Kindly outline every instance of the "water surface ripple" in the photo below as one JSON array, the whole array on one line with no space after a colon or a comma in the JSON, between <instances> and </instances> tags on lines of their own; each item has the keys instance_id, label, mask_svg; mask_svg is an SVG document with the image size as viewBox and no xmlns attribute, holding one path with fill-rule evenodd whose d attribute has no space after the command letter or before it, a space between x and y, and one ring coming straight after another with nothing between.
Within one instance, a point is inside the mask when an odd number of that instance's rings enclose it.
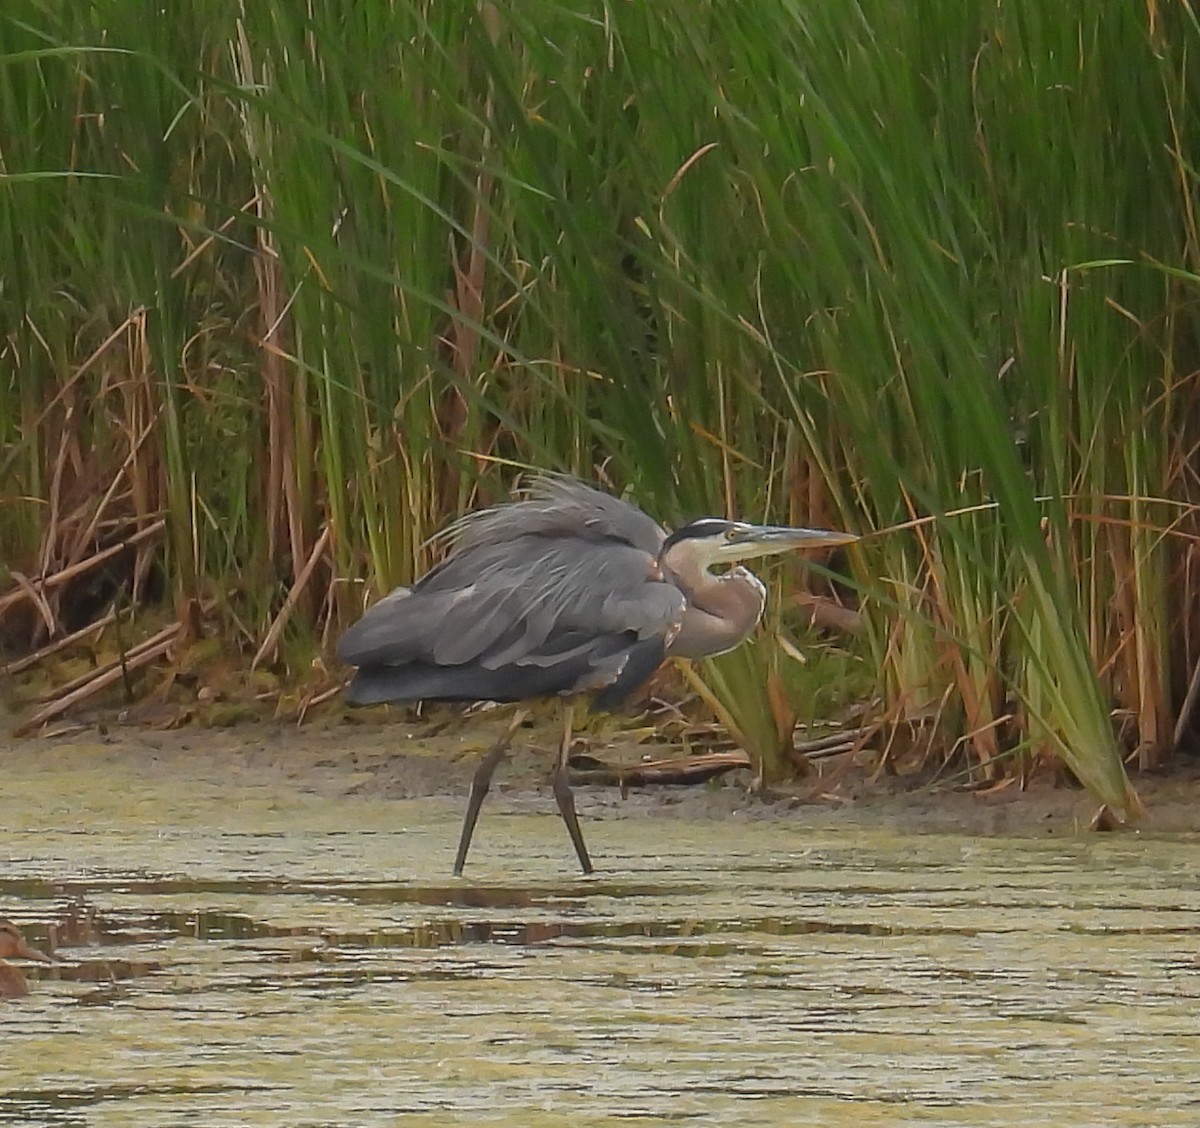
<instances>
[{"instance_id":1,"label":"water surface ripple","mask_svg":"<svg viewBox=\"0 0 1200 1128\"><path fill-rule=\"evenodd\" d=\"M723 1125L1200 1125L1200 842L1143 835L990 839L874 830L864 825L810 832L793 820L596 817L581 791L586 831L601 873L580 878L558 819L501 801L484 811L466 880L448 877L460 812L458 802L323 798L279 783L124 777L107 766L16 770L0 793L0 912L18 920L34 942L57 942L62 965L36 969L31 996L1 1005L0 1124L83 1126L718 1124Z\"/></svg>"}]
</instances>

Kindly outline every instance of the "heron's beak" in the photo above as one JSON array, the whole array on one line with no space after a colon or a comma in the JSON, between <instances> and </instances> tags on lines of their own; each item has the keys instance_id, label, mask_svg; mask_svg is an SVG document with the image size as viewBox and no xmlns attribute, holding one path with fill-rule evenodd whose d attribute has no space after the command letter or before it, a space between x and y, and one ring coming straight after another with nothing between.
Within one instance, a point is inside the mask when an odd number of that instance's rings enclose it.
<instances>
[{"instance_id":1,"label":"heron's beak","mask_svg":"<svg viewBox=\"0 0 1200 1128\"><path fill-rule=\"evenodd\" d=\"M39 950L31 947L22 937L14 954L16 956L27 960L50 963L58 962L55 958Z\"/></svg>"},{"instance_id":2,"label":"heron's beak","mask_svg":"<svg viewBox=\"0 0 1200 1128\"><path fill-rule=\"evenodd\" d=\"M860 539L857 535L840 531L778 526L747 526L736 531L727 542L728 556L742 559L777 554L804 548L829 548L853 543Z\"/></svg>"}]
</instances>

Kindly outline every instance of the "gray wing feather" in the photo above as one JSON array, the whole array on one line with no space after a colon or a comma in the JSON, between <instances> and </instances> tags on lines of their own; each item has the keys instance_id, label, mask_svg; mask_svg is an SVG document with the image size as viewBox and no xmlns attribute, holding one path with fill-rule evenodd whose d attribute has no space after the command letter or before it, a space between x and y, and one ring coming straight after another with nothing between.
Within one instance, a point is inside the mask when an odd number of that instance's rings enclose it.
<instances>
[{"instance_id":1,"label":"gray wing feather","mask_svg":"<svg viewBox=\"0 0 1200 1128\"><path fill-rule=\"evenodd\" d=\"M528 697L600 688L605 708L627 695L653 671L680 625L686 601L676 585L661 580L656 561L667 533L640 509L571 478L539 474L524 488L521 500L464 516L437 537L451 548L450 555L410 588L398 588L374 606L338 640L340 660L359 669L346 699L359 704L427 698L516 700Z\"/></svg>"},{"instance_id":2,"label":"gray wing feather","mask_svg":"<svg viewBox=\"0 0 1200 1128\"><path fill-rule=\"evenodd\" d=\"M666 531L641 509L572 477L540 473L532 477L521 487L519 500L463 515L434 538L458 548L501 543L522 535L562 536L590 540L620 540L656 557L666 537Z\"/></svg>"},{"instance_id":3,"label":"gray wing feather","mask_svg":"<svg viewBox=\"0 0 1200 1128\"><path fill-rule=\"evenodd\" d=\"M513 536L505 543L482 542L463 546L411 589L399 589L376 604L339 639L338 656L349 665L397 665L416 661L448 666L477 662L489 670L508 665L551 665L590 652L601 637L629 633L631 641L669 633L677 627L684 609L684 594L672 584L654 580L651 553L614 541L580 541L539 536Z\"/></svg>"}]
</instances>

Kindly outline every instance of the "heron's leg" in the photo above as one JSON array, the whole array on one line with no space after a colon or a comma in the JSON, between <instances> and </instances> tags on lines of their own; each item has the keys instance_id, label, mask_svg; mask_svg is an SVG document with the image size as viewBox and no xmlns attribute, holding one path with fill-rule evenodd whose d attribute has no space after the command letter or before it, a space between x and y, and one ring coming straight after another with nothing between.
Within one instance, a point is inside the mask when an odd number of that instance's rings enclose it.
<instances>
[{"instance_id":1,"label":"heron's leg","mask_svg":"<svg viewBox=\"0 0 1200 1128\"><path fill-rule=\"evenodd\" d=\"M561 814L566 825L583 871L586 875L592 873L594 869L584 842L575 808L574 799L567 777L567 765L572 739L574 705L569 701L564 704L564 726L558 761L553 780L553 791Z\"/></svg>"},{"instance_id":2,"label":"heron's leg","mask_svg":"<svg viewBox=\"0 0 1200 1128\"><path fill-rule=\"evenodd\" d=\"M490 786L491 780L496 768L507 752L517 731L530 711L522 707L515 712L505 732L488 751L477 769L472 781L468 804L461 832L459 845L453 869L454 875L461 875L481 806Z\"/></svg>"}]
</instances>

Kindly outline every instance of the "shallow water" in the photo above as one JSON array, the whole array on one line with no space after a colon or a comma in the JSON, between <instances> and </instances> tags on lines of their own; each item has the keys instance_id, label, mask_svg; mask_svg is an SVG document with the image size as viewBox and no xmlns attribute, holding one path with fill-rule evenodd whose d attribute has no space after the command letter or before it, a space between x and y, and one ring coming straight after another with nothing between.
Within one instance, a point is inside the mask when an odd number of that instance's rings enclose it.
<instances>
[{"instance_id":1,"label":"shallow water","mask_svg":"<svg viewBox=\"0 0 1200 1128\"><path fill-rule=\"evenodd\" d=\"M579 793L585 833L600 872L582 879L549 797L485 806L465 879L449 877L461 803L322 798L282 779L143 776L111 764L22 761L9 770L0 799L0 912L19 921L35 944L57 939L62 965L40 969L29 997L0 1004L0 1125L592 1125L629 1123L885 1125L1194 1125L1200 1122L1200 841L1193 837L973 838L852 828L816 831L763 819L613 818Z\"/></svg>"}]
</instances>

